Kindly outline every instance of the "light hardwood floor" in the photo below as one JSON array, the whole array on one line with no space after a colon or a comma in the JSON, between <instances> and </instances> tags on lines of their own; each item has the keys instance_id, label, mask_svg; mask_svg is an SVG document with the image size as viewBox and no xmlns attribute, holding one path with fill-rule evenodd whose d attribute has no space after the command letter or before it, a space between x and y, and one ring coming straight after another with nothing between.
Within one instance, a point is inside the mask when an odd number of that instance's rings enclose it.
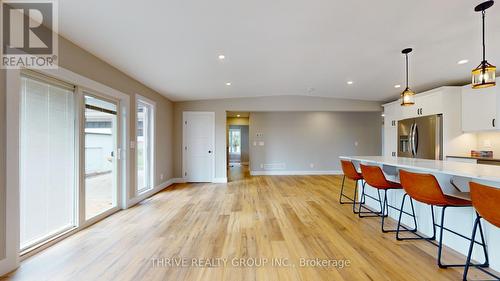
<instances>
[{"instance_id":1,"label":"light hardwood floor","mask_svg":"<svg viewBox=\"0 0 500 281\"><path fill-rule=\"evenodd\" d=\"M463 269L439 269L436 264L437 248L424 241L407 242L397 242L392 234L381 234L379 218L360 219L351 213L351 206L338 204L339 186L342 178L338 176L270 176L248 177L248 172L233 168L231 182L227 184L180 184L173 186L132 208L118 213L86 229L42 252L22 262L21 267L8 277L15 280L232 280L460 280ZM300 266L300 258L313 259L346 260L351 264L345 268L331 267ZM201 267L191 266L192 258L228 258L225 266ZM167 259L173 257L185 258L189 266L167 266ZM233 258L242 258L249 262L268 262L263 266L243 267L240 260L235 265ZM445 250L448 262L465 258ZM274 258L281 259L288 266L273 266L270 261ZM473 270L471 277L478 277L477 271ZM353 192L351 183L347 192Z\"/></svg>"}]
</instances>

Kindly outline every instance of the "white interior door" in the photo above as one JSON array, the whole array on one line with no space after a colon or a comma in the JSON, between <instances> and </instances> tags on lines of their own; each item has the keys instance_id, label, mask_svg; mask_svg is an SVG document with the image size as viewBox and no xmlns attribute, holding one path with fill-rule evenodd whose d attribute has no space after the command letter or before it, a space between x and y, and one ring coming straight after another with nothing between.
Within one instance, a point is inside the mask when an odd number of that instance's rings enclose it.
<instances>
[{"instance_id":1,"label":"white interior door","mask_svg":"<svg viewBox=\"0 0 500 281\"><path fill-rule=\"evenodd\" d=\"M212 182L214 177L215 155L214 147L215 147L214 139L215 129L215 112L183 112L184 134L184 166L184 178L190 182Z\"/></svg>"}]
</instances>

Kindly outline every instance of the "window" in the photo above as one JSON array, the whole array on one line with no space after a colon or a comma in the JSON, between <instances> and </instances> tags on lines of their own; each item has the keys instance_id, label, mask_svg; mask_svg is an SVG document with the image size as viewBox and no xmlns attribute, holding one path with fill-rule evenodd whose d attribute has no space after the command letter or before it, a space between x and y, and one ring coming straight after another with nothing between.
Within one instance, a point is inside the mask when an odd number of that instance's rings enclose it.
<instances>
[{"instance_id":1,"label":"window","mask_svg":"<svg viewBox=\"0 0 500 281\"><path fill-rule=\"evenodd\" d=\"M230 154L241 154L241 130L239 129L230 129L229 132L229 141L230 145L229 150Z\"/></svg>"},{"instance_id":2,"label":"window","mask_svg":"<svg viewBox=\"0 0 500 281\"><path fill-rule=\"evenodd\" d=\"M136 106L136 145L136 180L137 184L136 189L138 194L148 190L152 189L154 184L154 178L153 174L154 168L154 163L153 159L154 151L154 103L138 96Z\"/></svg>"},{"instance_id":3,"label":"window","mask_svg":"<svg viewBox=\"0 0 500 281\"><path fill-rule=\"evenodd\" d=\"M74 87L53 79L26 74L21 77L20 164L20 249L24 250L43 242L59 234L76 226L76 180Z\"/></svg>"}]
</instances>

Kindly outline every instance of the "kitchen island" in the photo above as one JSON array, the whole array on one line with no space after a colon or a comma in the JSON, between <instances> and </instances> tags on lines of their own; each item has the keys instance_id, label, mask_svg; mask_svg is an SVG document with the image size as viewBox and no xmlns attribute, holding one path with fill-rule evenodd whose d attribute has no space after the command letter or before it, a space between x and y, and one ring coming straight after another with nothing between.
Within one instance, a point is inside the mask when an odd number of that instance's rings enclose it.
<instances>
[{"instance_id":1,"label":"kitchen island","mask_svg":"<svg viewBox=\"0 0 500 281\"><path fill-rule=\"evenodd\" d=\"M397 157L377 156L341 156L340 159L352 161L358 169L360 163L380 166L389 180L399 182L399 170L407 170L412 172L433 174L439 182L445 194L459 198L469 198L469 182L473 181L495 187L500 188L500 166L485 165L479 164ZM464 235L470 237L476 212L471 208L452 208L446 211L446 227ZM500 272L500 229L483 220L485 235L490 261L490 268ZM422 234L430 236L432 232L432 221L431 208L427 205L414 201L418 227ZM447 246L466 256L470 242L445 231L443 243ZM400 208L404 190L390 190L388 194L388 201L390 205ZM379 203L368 197L365 204L373 210L379 210ZM368 186L364 191L372 197L377 197L377 190ZM400 212L390 208L388 215L397 221ZM479 261L484 261L480 252L476 246L473 258ZM403 216L403 224L413 227L412 220L408 217ZM441 208L434 208L436 219L441 218ZM405 211L411 208L409 204L405 206Z\"/></svg>"}]
</instances>

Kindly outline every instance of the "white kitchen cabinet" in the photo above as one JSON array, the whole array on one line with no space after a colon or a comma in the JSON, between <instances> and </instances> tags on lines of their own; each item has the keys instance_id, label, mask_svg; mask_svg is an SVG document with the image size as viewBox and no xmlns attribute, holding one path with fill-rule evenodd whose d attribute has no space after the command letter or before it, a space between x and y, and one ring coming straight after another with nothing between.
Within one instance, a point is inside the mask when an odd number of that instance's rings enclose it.
<instances>
[{"instance_id":1,"label":"white kitchen cabinet","mask_svg":"<svg viewBox=\"0 0 500 281\"><path fill-rule=\"evenodd\" d=\"M397 157L397 123L401 114L401 107L398 103L394 103L384 107L384 155L386 156Z\"/></svg>"},{"instance_id":2,"label":"white kitchen cabinet","mask_svg":"<svg viewBox=\"0 0 500 281\"><path fill-rule=\"evenodd\" d=\"M416 111L418 112L416 117L423 116L433 115L438 114L442 114L446 109L446 105L445 96L450 88L439 88L439 90L422 96L418 98L419 101L417 107L418 107Z\"/></svg>"},{"instance_id":3,"label":"white kitchen cabinet","mask_svg":"<svg viewBox=\"0 0 500 281\"><path fill-rule=\"evenodd\" d=\"M410 118L415 118L438 114L443 114L443 155L447 155L447 153L457 153L456 144L452 141L463 134L460 120L461 102L461 87L441 87L426 92L417 94L415 98L415 105L405 107L401 106L399 100L383 105L385 114L384 139L384 156L397 156L398 146L398 141L397 137L398 129L398 121Z\"/></svg>"},{"instance_id":4,"label":"white kitchen cabinet","mask_svg":"<svg viewBox=\"0 0 500 281\"><path fill-rule=\"evenodd\" d=\"M499 86L481 89L472 89L470 84L462 87L462 130L465 132L484 131L491 130L498 130L500 127L498 123L498 118L500 115L500 90ZM497 78L497 84L499 82Z\"/></svg>"}]
</instances>

